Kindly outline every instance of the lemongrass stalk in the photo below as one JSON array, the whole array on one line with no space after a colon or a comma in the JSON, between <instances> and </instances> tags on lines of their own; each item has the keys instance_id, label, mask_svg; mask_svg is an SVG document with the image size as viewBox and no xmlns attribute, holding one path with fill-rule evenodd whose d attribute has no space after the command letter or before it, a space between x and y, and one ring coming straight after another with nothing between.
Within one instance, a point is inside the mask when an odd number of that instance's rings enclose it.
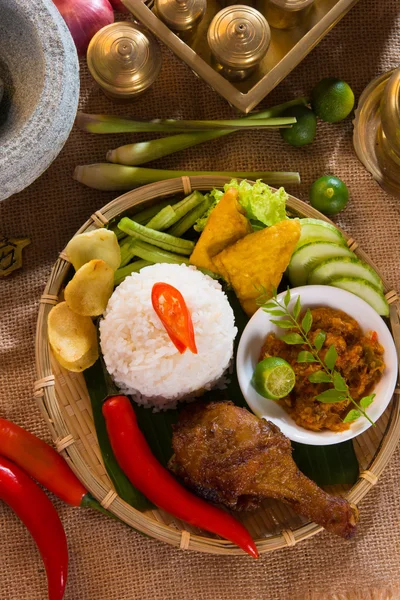
<instances>
[{"instance_id":1,"label":"lemongrass stalk","mask_svg":"<svg viewBox=\"0 0 400 600\"><path fill-rule=\"evenodd\" d=\"M179 134L143 142L128 144L109 151L107 152L106 159L110 162L125 165L137 166L167 156L176 152L184 150L191 147L223 136L234 132L230 130L220 130L218 131L194 132Z\"/></svg>"},{"instance_id":2,"label":"lemongrass stalk","mask_svg":"<svg viewBox=\"0 0 400 600\"><path fill-rule=\"evenodd\" d=\"M260 179L270 185L284 185L300 183L300 176L298 172L279 172L263 171L259 172L243 171L179 171L127 166L109 163L96 163L96 164L76 166L73 178L86 186L103 191L116 191L129 190L136 187L168 179L186 176L217 176L253 180Z\"/></svg>"},{"instance_id":3,"label":"lemongrass stalk","mask_svg":"<svg viewBox=\"0 0 400 600\"><path fill-rule=\"evenodd\" d=\"M114 274L114 286L118 285L129 275L134 272L139 272L141 269L155 263L141 259L129 264L121 268L121 266Z\"/></svg>"},{"instance_id":4,"label":"lemongrass stalk","mask_svg":"<svg viewBox=\"0 0 400 600\"><path fill-rule=\"evenodd\" d=\"M153 140L124 145L112 150L108 151L106 158L109 162L125 165L137 166L163 157L188 148L236 132L231 130L215 130L217 131L194 132L179 134ZM294 106L307 104L307 98L301 97L270 108L243 118L245 120L250 118L255 119L267 119L278 117L286 110Z\"/></svg>"},{"instance_id":5,"label":"lemongrass stalk","mask_svg":"<svg viewBox=\"0 0 400 600\"><path fill-rule=\"evenodd\" d=\"M127 217L123 217L118 224L119 228L130 236L136 239L158 247L168 251L174 252L178 254L190 255L194 248L194 242L175 237L169 234L151 229L137 223Z\"/></svg>"},{"instance_id":6,"label":"lemongrass stalk","mask_svg":"<svg viewBox=\"0 0 400 600\"><path fill-rule=\"evenodd\" d=\"M255 119L251 118L243 119L221 120L189 120L157 119L150 121L137 121L113 116L78 113L76 123L80 129L92 133L131 133L139 132L143 133L162 132L212 131L217 130L230 129L234 130L243 128L247 129L276 128L288 127L296 123L296 117L276 117L265 119L259 118Z\"/></svg>"}]
</instances>

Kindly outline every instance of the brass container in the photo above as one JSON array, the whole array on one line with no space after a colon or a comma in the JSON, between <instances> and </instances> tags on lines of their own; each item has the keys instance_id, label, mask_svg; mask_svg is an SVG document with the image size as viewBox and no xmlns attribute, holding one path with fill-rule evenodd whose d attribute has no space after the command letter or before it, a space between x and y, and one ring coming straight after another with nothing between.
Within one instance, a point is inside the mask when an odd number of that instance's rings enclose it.
<instances>
[{"instance_id":1,"label":"brass container","mask_svg":"<svg viewBox=\"0 0 400 600\"><path fill-rule=\"evenodd\" d=\"M219 4L221 7L225 7L235 5L237 4L238 0L218 0ZM259 0L241 0L241 5L256 7L257 1Z\"/></svg>"},{"instance_id":2,"label":"brass container","mask_svg":"<svg viewBox=\"0 0 400 600\"><path fill-rule=\"evenodd\" d=\"M207 6L207 0L155 0L155 11L158 17L173 31L180 34L193 31L204 17Z\"/></svg>"},{"instance_id":3,"label":"brass container","mask_svg":"<svg viewBox=\"0 0 400 600\"><path fill-rule=\"evenodd\" d=\"M149 32L136 23L126 22L117 22L102 28L92 39L87 50L87 63L92 76L102 89L106 95L114 99L130 100L142 94L152 85L158 76L161 66L161 52L157 41Z\"/></svg>"},{"instance_id":4,"label":"brass container","mask_svg":"<svg viewBox=\"0 0 400 600\"><path fill-rule=\"evenodd\" d=\"M271 39L271 32L268 23L263 15L254 8L243 5L234 5L221 10L212 20L207 33L207 39L214 60L213 67L227 79L231 81L241 81L253 73L264 57L269 47Z\"/></svg>"},{"instance_id":5,"label":"brass container","mask_svg":"<svg viewBox=\"0 0 400 600\"><path fill-rule=\"evenodd\" d=\"M142 23L180 59L212 88L232 105L244 113L248 113L258 105L305 57L346 14L351 8L357 4L358 0L317 0L306 13L300 24L292 29L282 31L273 29L271 47L253 74L242 81L229 81L216 68L207 39L207 27L213 18L222 8L223 0L207 0L207 14L195 31L194 38L188 44L181 39L164 24L150 8L152 0L147 4L137 0L123 0L125 5L132 13L136 19ZM235 0L239 3L246 4L252 3L263 15L265 0Z\"/></svg>"},{"instance_id":6,"label":"brass container","mask_svg":"<svg viewBox=\"0 0 400 600\"><path fill-rule=\"evenodd\" d=\"M370 83L361 95L356 112L353 141L356 153L359 159L383 189L396 197L400 197L400 67L383 75Z\"/></svg>"},{"instance_id":7,"label":"brass container","mask_svg":"<svg viewBox=\"0 0 400 600\"><path fill-rule=\"evenodd\" d=\"M313 0L265 0L265 4L263 12L271 27L278 29L289 29L295 27L300 24L306 13L315 1Z\"/></svg>"}]
</instances>

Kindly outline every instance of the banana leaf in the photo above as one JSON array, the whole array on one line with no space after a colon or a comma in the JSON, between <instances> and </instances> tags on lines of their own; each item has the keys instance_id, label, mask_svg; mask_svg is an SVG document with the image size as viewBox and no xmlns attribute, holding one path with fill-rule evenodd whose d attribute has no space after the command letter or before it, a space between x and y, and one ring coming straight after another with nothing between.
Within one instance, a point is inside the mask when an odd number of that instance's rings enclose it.
<instances>
[{"instance_id":1,"label":"banana leaf","mask_svg":"<svg viewBox=\"0 0 400 600\"><path fill-rule=\"evenodd\" d=\"M335 484L352 485L357 481L359 474L359 467L352 441L350 440L337 444L325 446L313 446L292 442L294 460L301 471L321 487Z\"/></svg>"},{"instance_id":2,"label":"banana leaf","mask_svg":"<svg viewBox=\"0 0 400 600\"><path fill-rule=\"evenodd\" d=\"M101 360L99 358L94 365L83 372L90 398L94 422L99 445L107 472L119 496L129 504L139 510L149 509L153 506L142 493L137 490L131 483L118 464L111 447L106 428L105 420L102 413L102 404L110 394L109 377Z\"/></svg>"},{"instance_id":3,"label":"banana leaf","mask_svg":"<svg viewBox=\"0 0 400 600\"><path fill-rule=\"evenodd\" d=\"M121 497L130 504L139 510L149 509L150 504L140 492L133 487L120 468L111 449L101 408L108 395L118 393L105 368L103 361L99 359L94 366L84 372L86 383L91 400L95 425L101 450L108 473ZM293 443L293 457L300 470L319 485L352 484L358 479L359 467L352 443L349 441L330 446L311 446ZM132 401L139 425L157 459L166 467L173 453L172 444L173 425L178 420L180 408L156 413L150 409L141 407ZM246 402L241 392L237 376L234 362L226 390L213 390L203 396L202 400L232 400L237 406L247 407ZM240 337L248 319L241 307L233 291L228 289L226 293L234 312L238 334L235 341L234 352L235 357Z\"/></svg>"}]
</instances>

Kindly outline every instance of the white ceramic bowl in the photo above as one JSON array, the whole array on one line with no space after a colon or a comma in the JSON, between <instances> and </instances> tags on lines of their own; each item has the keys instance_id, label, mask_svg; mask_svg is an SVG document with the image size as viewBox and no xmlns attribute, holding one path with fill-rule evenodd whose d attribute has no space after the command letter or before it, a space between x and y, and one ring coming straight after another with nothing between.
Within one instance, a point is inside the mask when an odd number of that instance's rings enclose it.
<instances>
[{"instance_id":1,"label":"white ceramic bowl","mask_svg":"<svg viewBox=\"0 0 400 600\"><path fill-rule=\"evenodd\" d=\"M339 443L359 435L371 426L368 420L362 417L351 424L349 429L343 432L334 432L328 431L316 432L300 427L278 403L267 399L258 394L251 384L251 380L264 340L268 333L273 332L279 336L284 331L270 322L270 316L260 308L250 320L241 337L237 354L237 374L242 393L252 411L258 416L269 420L276 424L287 437L293 441L311 445L327 445ZM357 321L364 332L376 331L380 342L384 349L384 359L386 367L382 377L375 389L376 397L367 410L368 415L374 422L382 415L391 399L396 385L398 366L397 354L391 333L383 320L369 304L351 293L335 287L316 285L295 288L291 290L291 308L299 295L304 308L314 308L322 306L343 310ZM283 303L284 292L277 297Z\"/></svg>"}]
</instances>

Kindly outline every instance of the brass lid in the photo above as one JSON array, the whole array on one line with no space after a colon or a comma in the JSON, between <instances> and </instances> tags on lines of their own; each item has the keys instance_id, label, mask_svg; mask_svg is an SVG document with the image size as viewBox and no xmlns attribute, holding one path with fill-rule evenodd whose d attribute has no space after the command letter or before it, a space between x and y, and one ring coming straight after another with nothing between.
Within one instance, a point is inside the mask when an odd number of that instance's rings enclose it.
<instances>
[{"instance_id":1,"label":"brass lid","mask_svg":"<svg viewBox=\"0 0 400 600\"><path fill-rule=\"evenodd\" d=\"M270 3L284 10L289 11L298 11L308 7L313 4L315 0L269 0Z\"/></svg>"},{"instance_id":2,"label":"brass lid","mask_svg":"<svg viewBox=\"0 0 400 600\"><path fill-rule=\"evenodd\" d=\"M88 68L96 82L108 92L114 95L128 96L140 93L146 89L154 82L158 75L161 67L161 53L158 44L152 35L136 23L126 22L117 22L104 27L98 31L89 44L87 55Z\"/></svg>"},{"instance_id":3,"label":"brass lid","mask_svg":"<svg viewBox=\"0 0 400 600\"><path fill-rule=\"evenodd\" d=\"M155 8L158 16L171 30L180 31L186 31L192 28L204 17L207 6L207 0L155 0Z\"/></svg>"},{"instance_id":4,"label":"brass lid","mask_svg":"<svg viewBox=\"0 0 400 600\"><path fill-rule=\"evenodd\" d=\"M210 49L216 59L224 66L237 69L245 69L254 66L260 62L267 52L271 39L271 32L267 21L261 13L252 7L241 5L234 5L221 10L213 19L208 30L207 38Z\"/></svg>"}]
</instances>

